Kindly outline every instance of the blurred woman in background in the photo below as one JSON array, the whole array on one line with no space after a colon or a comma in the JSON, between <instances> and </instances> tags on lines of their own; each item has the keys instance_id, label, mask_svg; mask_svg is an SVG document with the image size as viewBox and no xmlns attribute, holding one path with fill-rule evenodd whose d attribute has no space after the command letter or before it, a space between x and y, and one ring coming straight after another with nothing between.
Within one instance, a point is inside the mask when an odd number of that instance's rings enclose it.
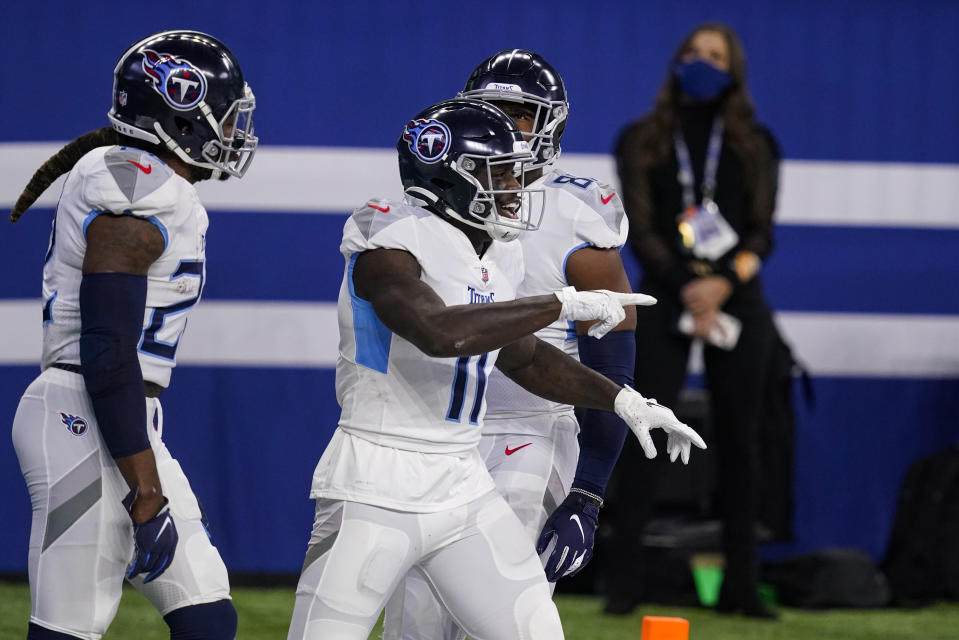
<instances>
[{"instance_id":1,"label":"blurred woman in background","mask_svg":"<svg viewBox=\"0 0 959 640\"><path fill-rule=\"evenodd\" d=\"M775 332L759 278L762 262L770 252L779 160L778 146L769 131L757 122L747 88L744 50L736 34L726 25L707 22L686 36L671 59L668 75L650 113L627 126L618 139L615 152L624 203L630 222L630 243L641 264L644 276L638 290L659 298L657 306L638 308L636 388L643 394L675 407L686 376L690 345L696 339L703 340L706 376L719 459L719 494L726 568L717 610L759 617L776 617L757 597L759 562L754 524L758 509L759 423L766 368ZM607 558L616 559L607 574L607 614L629 614L642 598L643 566L639 537L650 515L659 460L647 461L633 442L622 451L627 462L616 467L612 501L631 506L610 511L607 521L613 525Z\"/></svg>"}]
</instances>

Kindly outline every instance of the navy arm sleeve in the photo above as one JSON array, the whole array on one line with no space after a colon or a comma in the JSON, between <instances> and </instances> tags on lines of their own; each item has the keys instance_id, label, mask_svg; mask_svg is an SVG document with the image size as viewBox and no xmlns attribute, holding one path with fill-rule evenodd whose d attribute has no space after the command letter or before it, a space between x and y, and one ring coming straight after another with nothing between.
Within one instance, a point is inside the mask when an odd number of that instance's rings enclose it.
<instances>
[{"instance_id":1,"label":"navy arm sleeve","mask_svg":"<svg viewBox=\"0 0 959 640\"><path fill-rule=\"evenodd\" d=\"M580 452L578 464L572 486L598 496L603 496L611 473L622 448L628 429L625 423L613 412L587 409L583 415L580 434ZM620 385L632 385L633 381L635 357L635 335L632 330L611 332L599 340L586 335L578 336L580 362Z\"/></svg>"},{"instance_id":2,"label":"navy arm sleeve","mask_svg":"<svg viewBox=\"0 0 959 640\"><path fill-rule=\"evenodd\" d=\"M80 288L81 329L80 346L81 369L101 433L112 457L117 458L131 455L150 448L146 427L146 408L143 380L137 353L146 303L147 277L130 274L118 273L96 273L83 276Z\"/></svg>"}]
</instances>

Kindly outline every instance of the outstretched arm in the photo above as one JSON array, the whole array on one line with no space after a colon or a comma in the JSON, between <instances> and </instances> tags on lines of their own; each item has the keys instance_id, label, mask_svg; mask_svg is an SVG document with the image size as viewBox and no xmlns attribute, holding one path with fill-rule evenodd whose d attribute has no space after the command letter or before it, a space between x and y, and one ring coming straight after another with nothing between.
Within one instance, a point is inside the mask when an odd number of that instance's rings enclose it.
<instances>
[{"instance_id":1,"label":"outstretched arm","mask_svg":"<svg viewBox=\"0 0 959 640\"><path fill-rule=\"evenodd\" d=\"M622 389L619 385L590 369L557 348L533 336L529 336L502 349L497 359L496 367L515 382L532 393L555 402L610 411L614 409L615 398Z\"/></svg>"},{"instance_id":2,"label":"outstretched arm","mask_svg":"<svg viewBox=\"0 0 959 640\"><path fill-rule=\"evenodd\" d=\"M590 369L558 349L532 335L501 349L496 365L504 374L532 393L557 402L615 412L636 435L648 458L656 457L656 450L649 433L650 429L661 428L669 433L667 450L673 460L680 455L688 461L691 443L705 450L705 443L695 431L677 419L671 410L643 396L628 386L621 386Z\"/></svg>"},{"instance_id":3,"label":"outstretched arm","mask_svg":"<svg viewBox=\"0 0 959 640\"><path fill-rule=\"evenodd\" d=\"M353 270L353 283L356 294L371 303L377 316L389 329L412 343L431 357L454 357L486 353L532 333L557 319L562 305L554 294L505 302L477 305L447 306L435 291L420 279L420 265L412 254L402 250L388 249L375 249L359 255Z\"/></svg>"},{"instance_id":4,"label":"outstretched arm","mask_svg":"<svg viewBox=\"0 0 959 640\"><path fill-rule=\"evenodd\" d=\"M480 305L461 305L447 306L435 291L420 279L420 265L411 253L395 249L373 249L363 253L357 258L352 274L354 290L357 296L370 302L377 316L389 329L412 343L431 357L455 357L481 354L503 347L548 325L559 318L572 320L599 319L601 325L611 327L626 316L622 305L649 304L652 298L636 294L564 290L559 296L551 294Z\"/></svg>"}]
</instances>

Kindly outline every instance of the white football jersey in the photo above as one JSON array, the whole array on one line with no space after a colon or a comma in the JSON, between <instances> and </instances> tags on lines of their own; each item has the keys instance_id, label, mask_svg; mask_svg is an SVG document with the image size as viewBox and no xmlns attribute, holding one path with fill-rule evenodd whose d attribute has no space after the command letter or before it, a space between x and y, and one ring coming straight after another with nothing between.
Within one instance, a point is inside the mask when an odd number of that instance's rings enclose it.
<instances>
[{"instance_id":1,"label":"white football jersey","mask_svg":"<svg viewBox=\"0 0 959 640\"><path fill-rule=\"evenodd\" d=\"M114 146L94 149L79 160L66 179L55 217L43 273L43 322L44 328L42 366L44 370L55 362L79 364L80 314L79 295L88 226L99 214L131 215L151 221L162 233L165 244L164 252L150 267L142 333L138 347L140 365L144 380L166 387L176 360L177 346L190 310L199 300L205 279L205 238L209 220L193 186L154 155L138 149Z\"/></svg>"},{"instance_id":2,"label":"white football jersey","mask_svg":"<svg viewBox=\"0 0 959 640\"><path fill-rule=\"evenodd\" d=\"M522 245L525 258L525 276L517 292L517 297L535 296L555 292L569 285L565 271L567 258L582 247L619 248L627 241L628 221L620 198L612 187L595 179L576 177L554 167L529 187L545 189L545 212L538 230L521 234L519 241ZM523 389L497 370L489 377L488 410L484 430L486 434L527 432L517 419L542 413L568 411L571 407L541 398ZM574 322L559 320L535 333L538 337L574 357L578 357L578 345ZM530 426L530 434L543 435Z\"/></svg>"},{"instance_id":3,"label":"white football jersey","mask_svg":"<svg viewBox=\"0 0 959 640\"><path fill-rule=\"evenodd\" d=\"M512 300L523 273L523 251L518 243L493 242L483 256L479 258L466 235L433 213L408 203L375 199L353 213L345 225L341 250L347 263L338 301L340 341L336 373L336 395L342 411L336 435L317 467L312 496L353 500L413 511L433 510L463 504L494 487L476 450L484 419L487 382L499 350L471 357L433 358L387 328L374 313L370 303L354 295L352 268L361 252L378 248L401 249L413 255L421 266L421 277L448 305L479 304Z\"/></svg>"}]
</instances>

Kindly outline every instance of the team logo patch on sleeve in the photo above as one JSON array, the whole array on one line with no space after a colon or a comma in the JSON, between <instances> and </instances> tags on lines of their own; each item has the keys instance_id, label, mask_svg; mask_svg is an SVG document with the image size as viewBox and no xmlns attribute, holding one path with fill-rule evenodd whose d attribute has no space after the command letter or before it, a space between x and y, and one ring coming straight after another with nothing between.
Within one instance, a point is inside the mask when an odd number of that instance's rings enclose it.
<instances>
[{"instance_id":1,"label":"team logo patch on sleeve","mask_svg":"<svg viewBox=\"0 0 959 640\"><path fill-rule=\"evenodd\" d=\"M434 163L442 159L449 145L451 135L447 126L439 121L419 119L410 121L406 126L403 133L403 139L407 141L410 149L417 157L427 163Z\"/></svg>"},{"instance_id":2,"label":"team logo patch on sleeve","mask_svg":"<svg viewBox=\"0 0 959 640\"><path fill-rule=\"evenodd\" d=\"M66 425L67 428L73 435L80 436L84 435L87 431L88 427L87 423L83 418L61 412L60 414L62 422Z\"/></svg>"},{"instance_id":3,"label":"team logo patch on sleeve","mask_svg":"<svg viewBox=\"0 0 959 640\"><path fill-rule=\"evenodd\" d=\"M143 70L153 81L153 87L172 108L179 110L190 110L204 99L207 91L207 83L205 78L199 70L187 60L176 58L167 54L159 54L151 50L144 50L142 54L143 58L142 66Z\"/></svg>"}]
</instances>

